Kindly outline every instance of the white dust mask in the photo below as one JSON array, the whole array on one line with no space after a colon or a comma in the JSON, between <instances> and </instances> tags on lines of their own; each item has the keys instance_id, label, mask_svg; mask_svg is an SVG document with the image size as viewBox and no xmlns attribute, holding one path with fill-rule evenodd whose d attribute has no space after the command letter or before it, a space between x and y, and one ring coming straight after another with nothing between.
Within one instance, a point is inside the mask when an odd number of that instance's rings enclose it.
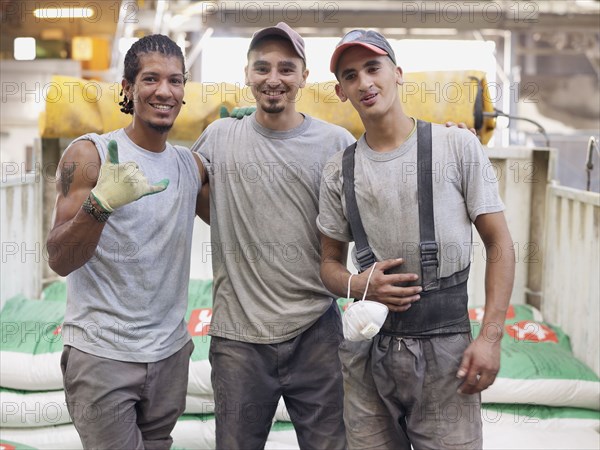
<instances>
[{"instance_id":1,"label":"white dust mask","mask_svg":"<svg viewBox=\"0 0 600 450\"><path fill-rule=\"evenodd\" d=\"M372 266L367 282L367 284L362 300L351 303L344 313L342 317L344 338L351 341L371 340L377 334L383 325L387 317L389 311L387 306L381 303L365 299L371 276L375 267L376 263ZM350 285L352 275L348 281L348 291L347 298L350 298Z\"/></svg>"}]
</instances>

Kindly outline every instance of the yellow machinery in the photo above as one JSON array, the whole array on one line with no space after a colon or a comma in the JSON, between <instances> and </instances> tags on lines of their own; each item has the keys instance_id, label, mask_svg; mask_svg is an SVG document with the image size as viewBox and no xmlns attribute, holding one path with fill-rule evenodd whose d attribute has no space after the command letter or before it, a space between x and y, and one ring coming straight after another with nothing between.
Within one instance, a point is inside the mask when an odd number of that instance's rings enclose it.
<instances>
[{"instance_id":1,"label":"yellow machinery","mask_svg":"<svg viewBox=\"0 0 600 450\"><path fill-rule=\"evenodd\" d=\"M482 143L487 144L495 127L495 119L482 113L494 111L484 73L479 71L444 71L440 72L420 72L404 74L404 84L399 87L399 94L407 114L433 123L462 122L475 129ZM55 75L46 90L46 110L40 120L40 132L43 138L63 138L76 137L89 132L101 133L127 126L132 118L120 112L119 101L120 83L105 83ZM208 124L219 117L220 106L224 105L228 108L253 105L254 100L248 88L223 83L219 84L189 82L185 88L185 103L169 137L176 141L195 141ZM358 115L349 102L342 103L335 94L335 81L311 84L300 91L297 100L297 110L312 116L344 127L357 137L364 131Z\"/></svg>"}]
</instances>

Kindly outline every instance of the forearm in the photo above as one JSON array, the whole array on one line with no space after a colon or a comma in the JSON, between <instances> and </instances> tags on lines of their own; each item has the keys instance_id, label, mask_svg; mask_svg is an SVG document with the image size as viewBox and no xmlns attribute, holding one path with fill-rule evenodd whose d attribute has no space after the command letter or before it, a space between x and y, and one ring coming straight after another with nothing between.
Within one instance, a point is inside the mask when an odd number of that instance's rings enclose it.
<instances>
[{"instance_id":1,"label":"forearm","mask_svg":"<svg viewBox=\"0 0 600 450\"><path fill-rule=\"evenodd\" d=\"M493 244L486 246L487 254L487 259L485 279L485 308L482 326L489 338L500 337L502 332L514 282L515 262L514 250L512 241L509 236L504 236L502 240L494 242Z\"/></svg>"},{"instance_id":2,"label":"forearm","mask_svg":"<svg viewBox=\"0 0 600 450\"><path fill-rule=\"evenodd\" d=\"M328 290L337 296L346 298L348 295L348 283L350 280L350 287L349 298L363 298L366 289L369 299L385 302L390 300L389 298L390 292L385 287L386 282L382 282L380 278L380 271L374 276L370 278L372 267L359 274L352 274L343 262L347 257L347 253L345 252L339 259L335 258L324 258L321 267L321 277ZM415 293L413 287L409 291L401 293L409 296ZM398 275L402 277L405 275Z\"/></svg>"},{"instance_id":3,"label":"forearm","mask_svg":"<svg viewBox=\"0 0 600 450\"><path fill-rule=\"evenodd\" d=\"M412 303L420 299L419 293L421 290L421 286L400 287L404 284L416 281L419 277L415 274L405 273L386 275L385 271L390 270L402 264L402 259L378 261L374 266L351 278L350 297L355 298L362 298L367 290L367 299L377 301L386 304L390 310L398 312L407 310ZM346 267L348 245L344 243L322 235L321 277L326 287L335 295L345 298L348 294L348 284L351 274Z\"/></svg>"},{"instance_id":4,"label":"forearm","mask_svg":"<svg viewBox=\"0 0 600 450\"><path fill-rule=\"evenodd\" d=\"M327 289L333 294L339 297L346 297L347 291L348 280L351 274L344 265L338 261L330 260L324 260L321 264L321 277Z\"/></svg>"},{"instance_id":5,"label":"forearm","mask_svg":"<svg viewBox=\"0 0 600 450\"><path fill-rule=\"evenodd\" d=\"M93 255L98 243L105 224L98 221L80 208L75 216L70 220L53 229L49 234L46 245L51 269L60 275L65 276L84 265Z\"/></svg>"},{"instance_id":6,"label":"forearm","mask_svg":"<svg viewBox=\"0 0 600 450\"><path fill-rule=\"evenodd\" d=\"M487 389L495 380L500 368L501 348L505 317L511 295L514 277L514 253L510 236L506 229L499 239L488 240L483 236L487 252L487 259L485 285L486 296L484 316L482 322L482 328L477 338L465 350L457 375L464 380L459 389L462 394L475 394Z\"/></svg>"}]
</instances>

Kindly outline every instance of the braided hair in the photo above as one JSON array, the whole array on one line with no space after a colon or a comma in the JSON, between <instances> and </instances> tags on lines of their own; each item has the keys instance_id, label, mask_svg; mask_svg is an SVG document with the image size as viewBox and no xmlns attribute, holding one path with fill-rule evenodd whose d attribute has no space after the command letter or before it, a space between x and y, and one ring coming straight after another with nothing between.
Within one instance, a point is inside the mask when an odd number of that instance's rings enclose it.
<instances>
[{"instance_id":1,"label":"braided hair","mask_svg":"<svg viewBox=\"0 0 600 450\"><path fill-rule=\"evenodd\" d=\"M140 70L140 55L150 53L157 52L167 56L173 56L178 58L181 62L184 74L185 74L185 62L181 49L175 42L165 35L153 34L144 37L135 42L128 51L124 60L124 70L123 77L129 84L133 85ZM121 112L128 114L133 114L133 100L128 98L126 94L121 91L123 95L123 101L119 102Z\"/></svg>"}]
</instances>

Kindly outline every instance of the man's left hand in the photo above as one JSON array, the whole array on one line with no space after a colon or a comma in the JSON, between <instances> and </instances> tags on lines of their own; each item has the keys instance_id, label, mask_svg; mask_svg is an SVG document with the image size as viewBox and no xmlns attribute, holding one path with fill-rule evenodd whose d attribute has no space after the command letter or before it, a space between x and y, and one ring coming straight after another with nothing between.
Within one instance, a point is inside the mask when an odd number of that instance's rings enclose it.
<instances>
[{"instance_id":1,"label":"man's left hand","mask_svg":"<svg viewBox=\"0 0 600 450\"><path fill-rule=\"evenodd\" d=\"M461 122L457 124L451 121L449 121L445 123L446 127L449 127L458 126L458 127L463 129L467 129L473 133L475 135L477 135L475 128L468 128L468 126L463 122Z\"/></svg>"},{"instance_id":2,"label":"man's left hand","mask_svg":"<svg viewBox=\"0 0 600 450\"><path fill-rule=\"evenodd\" d=\"M229 117L239 119L241 119L246 116L251 114L256 111L256 106L242 107L235 107L229 112L226 106L221 106L220 111L220 118L225 118Z\"/></svg>"}]
</instances>

